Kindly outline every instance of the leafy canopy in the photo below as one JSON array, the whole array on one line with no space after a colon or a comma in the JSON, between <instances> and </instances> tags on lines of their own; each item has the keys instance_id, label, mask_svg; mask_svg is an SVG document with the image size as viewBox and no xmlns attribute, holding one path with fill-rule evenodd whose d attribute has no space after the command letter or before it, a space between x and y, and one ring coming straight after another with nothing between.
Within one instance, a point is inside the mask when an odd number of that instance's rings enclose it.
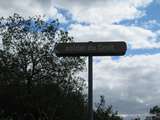
<instances>
[{"instance_id":1,"label":"leafy canopy","mask_svg":"<svg viewBox=\"0 0 160 120\"><path fill-rule=\"evenodd\" d=\"M48 119L57 119L61 120L66 119L75 120L77 117L80 120L85 117L85 98L82 92L85 86L84 80L76 75L79 71L83 70L84 64L84 59L80 57L72 58L68 57L60 58L55 55L54 48L55 45L60 42L73 42L73 38L68 35L68 32L63 31L59 29L59 24L58 20L53 20L51 19L47 21L40 17L33 17L25 18L17 14L12 15L7 18L0 18L0 35L2 42L0 53L0 118L6 118L10 117L10 119L18 119L22 120L26 117L31 120L34 118L38 120L43 118Z\"/></svg>"}]
</instances>

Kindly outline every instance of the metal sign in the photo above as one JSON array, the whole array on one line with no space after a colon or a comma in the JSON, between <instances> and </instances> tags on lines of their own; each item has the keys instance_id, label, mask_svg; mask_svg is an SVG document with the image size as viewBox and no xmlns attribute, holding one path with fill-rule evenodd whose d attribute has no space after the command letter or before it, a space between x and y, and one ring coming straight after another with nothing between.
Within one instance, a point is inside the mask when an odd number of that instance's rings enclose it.
<instances>
[{"instance_id":1,"label":"metal sign","mask_svg":"<svg viewBox=\"0 0 160 120\"><path fill-rule=\"evenodd\" d=\"M125 42L92 42L84 43L80 42L82 43L60 43L55 46L55 52L57 56L88 56L88 120L94 120L93 116L93 73L92 69L93 63L92 56L119 56L124 55L127 49L127 46Z\"/></svg>"},{"instance_id":2,"label":"metal sign","mask_svg":"<svg viewBox=\"0 0 160 120\"><path fill-rule=\"evenodd\" d=\"M57 56L90 56L88 55L97 56L120 56L125 54L127 47L126 43L124 42L86 42L88 43L84 42L80 42L76 43L58 43L55 47L55 52Z\"/></svg>"}]
</instances>

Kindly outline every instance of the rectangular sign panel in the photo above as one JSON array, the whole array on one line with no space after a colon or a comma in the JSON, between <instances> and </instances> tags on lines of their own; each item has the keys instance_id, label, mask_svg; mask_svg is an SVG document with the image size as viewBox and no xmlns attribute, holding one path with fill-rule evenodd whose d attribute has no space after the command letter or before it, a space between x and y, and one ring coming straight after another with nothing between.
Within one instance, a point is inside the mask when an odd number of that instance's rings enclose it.
<instances>
[{"instance_id":1,"label":"rectangular sign panel","mask_svg":"<svg viewBox=\"0 0 160 120\"><path fill-rule=\"evenodd\" d=\"M58 43L55 47L55 52L57 56L90 56L88 55L97 56L119 56L124 55L127 49L127 46L125 42L76 42L74 43Z\"/></svg>"}]
</instances>

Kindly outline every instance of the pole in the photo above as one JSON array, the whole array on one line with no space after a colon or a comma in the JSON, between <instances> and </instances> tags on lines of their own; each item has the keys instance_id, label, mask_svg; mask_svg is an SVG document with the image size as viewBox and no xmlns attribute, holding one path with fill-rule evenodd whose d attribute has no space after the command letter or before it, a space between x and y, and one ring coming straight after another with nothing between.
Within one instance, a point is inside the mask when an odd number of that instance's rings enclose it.
<instances>
[{"instance_id":1,"label":"pole","mask_svg":"<svg viewBox=\"0 0 160 120\"><path fill-rule=\"evenodd\" d=\"M92 55L89 55L88 58L88 116L89 120L93 120L93 79L92 64Z\"/></svg>"}]
</instances>

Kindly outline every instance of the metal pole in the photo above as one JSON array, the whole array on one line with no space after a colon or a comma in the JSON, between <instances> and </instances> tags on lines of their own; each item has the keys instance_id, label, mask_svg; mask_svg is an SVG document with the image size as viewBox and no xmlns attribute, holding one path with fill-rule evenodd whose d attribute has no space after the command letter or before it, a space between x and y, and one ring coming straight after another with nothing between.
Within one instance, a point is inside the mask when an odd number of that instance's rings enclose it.
<instances>
[{"instance_id":1,"label":"metal pole","mask_svg":"<svg viewBox=\"0 0 160 120\"><path fill-rule=\"evenodd\" d=\"M93 79L92 64L92 55L89 55L88 60L88 116L89 120L93 120Z\"/></svg>"}]
</instances>

